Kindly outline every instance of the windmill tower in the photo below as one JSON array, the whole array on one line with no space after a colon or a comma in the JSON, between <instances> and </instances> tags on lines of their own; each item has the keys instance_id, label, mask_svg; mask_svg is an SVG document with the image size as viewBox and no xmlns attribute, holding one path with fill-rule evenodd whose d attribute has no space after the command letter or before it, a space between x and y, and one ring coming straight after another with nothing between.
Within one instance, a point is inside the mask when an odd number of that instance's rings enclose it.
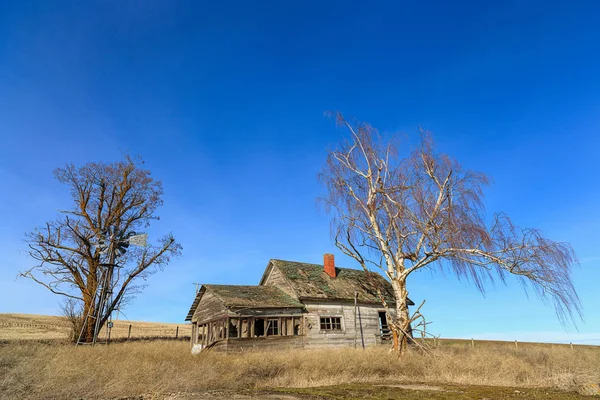
<instances>
[{"instance_id":1,"label":"windmill tower","mask_svg":"<svg viewBox=\"0 0 600 400\"><path fill-rule=\"evenodd\" d=\"M110 330L112 327L112 312L113 294L112 290L114 282L114 269L123 267L118 264L117 258L124 255L130 245L145 247L147 243L147 234L139 234L135 232L118 232L116 229L112 228L99 235L98 242L98 248L101 254L107 254L107 262L99 265L104 268L91 303L97 306L90 308L84 319L76 345L85 344L90 344L86 342L82 342L82 336L86 329L93 325L93 336L91 344L96 345L101 327L103 317L107 315L107 337L110 337ZM89 311L93 309L93 314Z\"/></svg>"}]
</instances>

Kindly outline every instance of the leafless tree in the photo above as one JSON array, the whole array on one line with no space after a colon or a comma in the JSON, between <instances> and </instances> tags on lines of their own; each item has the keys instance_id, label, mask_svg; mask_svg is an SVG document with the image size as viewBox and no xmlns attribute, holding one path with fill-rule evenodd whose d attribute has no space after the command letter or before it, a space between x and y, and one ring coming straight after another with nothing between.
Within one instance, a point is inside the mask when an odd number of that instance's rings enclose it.
<instances>
[{"instance_id":1,"label":"leafless tree","mask_svg":"<svg viewBox=\"0 0 600 400\"><path fill-rule=\"evenodd\" d=\"M552 302L561 321L581 315L580 301L572 283L571 271L577 260L570 244L557 242L544 238L537 229L522 229L514 225L505 213L496 214L489 228L485 221L482 189L490 184L485 174L464 169L457 161L446 155L435 152L431 135L422 130L420 145L411 152L399 153L399 138L383 141L376 129L365 123L346 119L338 113L336 122L349 131L350 137L329 153L326 166L320 176L328 191L321 199L332 216L332 235L338 248L345 254L355 259L366 271L373 266L382 269L392 283L395 296L395 306L387 308L394 337L394 349L401 353L407 346L410 323L421 317L420 311L411 317L407 304L408 292L407 279L410 274L424 268L449 270L460 278L468 278L482 293L486 282L499 277L503 282L507 273L517 276L525 288L532 287L539 296Z\"/></svg>"},{"instance_id":2,"label":"leafless tree","mask_svg":"<svg viewBox=\"0 0 600 400\"><path fill-rule=\"evenodd\" d=\"M148 170L143 169L141 160L126 156L123 161L111 164L89 163L79 167L69 165L55 170L55 179L69 187L73 203L72 209L61 211L57 219L26 235L30 255L38 263L30 269L20 273L22 277L30 278L53 293L73 300L68 307L71 312L76 309L76 303L80 304L82 316L93 315L99 308L99 297L95 295L102 280L108 272L109 257L100 245L107 231L120 232L130 232L147 228L152 220L159 219L154 213L162 203L162 183L153 179ZM142 286L135 283L168 264L171 258L180 254L181 247L170 233L159 240L157 244L143 247L129 247L126 252L116 259L117 268L110 286L110 292L114 294L105 311L101 313L99 327L103 326L114 309L140 290ZM82 339L87 342L93 339L94 324L87 324Z\"/></svg>"}]
</instances>

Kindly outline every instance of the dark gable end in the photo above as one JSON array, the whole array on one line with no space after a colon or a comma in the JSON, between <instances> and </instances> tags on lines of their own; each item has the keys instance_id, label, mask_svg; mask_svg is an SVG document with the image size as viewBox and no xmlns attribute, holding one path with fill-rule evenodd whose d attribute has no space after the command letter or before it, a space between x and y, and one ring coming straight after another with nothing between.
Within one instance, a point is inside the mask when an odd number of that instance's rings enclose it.
<instances>
[{"instance_id":1,"label":"dark gable end","mask_svg":"<svg viewBox=\"0 0 600 400\"><path fill-rule=\"evenodd\" d=\"M322 300L354 301L355 291L359 302L381 304L381 300L378 294L378 289L389 304L395 303L392 286L390 282L377 273L345 268L336 268L336 275L333 279L324 270L324 266L320 265L272 259L268 268L273 267L279 269L296 294L300 301L309 299ZM413 304L409 299L409 306ZM264 275L261 285L265 279Z\"/></svg>"}]
</instances>

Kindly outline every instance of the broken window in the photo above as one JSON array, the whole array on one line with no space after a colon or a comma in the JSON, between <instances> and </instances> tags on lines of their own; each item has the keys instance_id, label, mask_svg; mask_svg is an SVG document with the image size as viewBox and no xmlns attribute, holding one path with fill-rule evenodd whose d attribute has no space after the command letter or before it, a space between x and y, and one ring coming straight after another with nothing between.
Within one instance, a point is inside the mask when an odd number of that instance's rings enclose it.
<instances>
[{"instance_id":1,"label":"broken window","mask_svg":"<svg viewBox=\"0 0 600 400\"><path fill-rule=\"evenodd\" d=\"M338 330L342 330L341 321L341 317L320 317L320 330L331 330L329 331Z\"/></svg>"},{"instance_id":2,"label":"broken window","mask_svg":"<svg viewBox=\"0 0 600 400\"><path fill-rule=\"evenodd\" d=\"M238 337L238 333L239 321L238 321L231 319L229 322L229 335L230 339L232 336L233 338Z\"/></svg>"},{"instance_id":3,"label":"broken window","mask_svg":"<svg viewBox=\"0 0 600 400\"><path fill-rule=\"evenodd\" d=\"M267 331L267 336L275 335L279 335L279 320L277 319L270 319L268 320Z\"/></svg>"}]
</instances>

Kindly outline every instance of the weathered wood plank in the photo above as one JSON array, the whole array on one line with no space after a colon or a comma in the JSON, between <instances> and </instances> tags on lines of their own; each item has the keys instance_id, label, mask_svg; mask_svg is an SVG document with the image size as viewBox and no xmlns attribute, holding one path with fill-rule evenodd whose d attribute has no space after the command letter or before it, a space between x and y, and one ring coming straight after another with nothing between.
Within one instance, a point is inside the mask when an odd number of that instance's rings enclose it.
<instances>
[{"instance_id":1,"label":"weathered wood plank","mask_svg":"<svg viewBox=\"0 0 600 400\"><path fill-rule=\"evenodd\" d=\"M287 280L278 268L273 266L270 271L269 275L266 278L264 285L275 286L279 288L287 294L292 297L296 298L296 294Z\"/></svg>"},{"instance_id":2,"label":"weathered wood plank","mask_svg":"<svg viewBox=\"0 0 600 400\"><path fill-rule=\"evenodd\" d=\"M211 293L208 291L205 292L200 301L192 318L192 322L203 323L207 321L216 319L228 315L227 309L222 302Z\"/></svg>"},{"instance_id":3,"label":"weathered wood plank","mask_svg":"<svg viewBox=\"0 0 600 400\"><path fill-rule=\"evenodd\" d=\"M276 317L295 316L302 315L303 311L302 309L271 308L259 309L248 309L247 308L238 310L233 309L229 310L227 314L232 317L257 316L271 316Z\"/></svg>"},{"instance_id":4,"label":"weathered wood plank","mask_svg":"<svg viewBox=\"0 0 600 400\"><path fill-rule=\"evenodd\" d=\"M307 302L306 307L308 311L306 315L306 327L305 344L307 347L354 346L354 337L356 335L360 344L360 329L362 324L363 337L366 345L373 345L377 344L376 335L380 333L379 319L379 311L384 311L381 306L369 304L358 304L360 312L360 319L354 317L354 303L342 304L334 304L323 302ZM342 331L326 331L320 329L320 317L341 317Z\"/></svg>"}]
</instances>

